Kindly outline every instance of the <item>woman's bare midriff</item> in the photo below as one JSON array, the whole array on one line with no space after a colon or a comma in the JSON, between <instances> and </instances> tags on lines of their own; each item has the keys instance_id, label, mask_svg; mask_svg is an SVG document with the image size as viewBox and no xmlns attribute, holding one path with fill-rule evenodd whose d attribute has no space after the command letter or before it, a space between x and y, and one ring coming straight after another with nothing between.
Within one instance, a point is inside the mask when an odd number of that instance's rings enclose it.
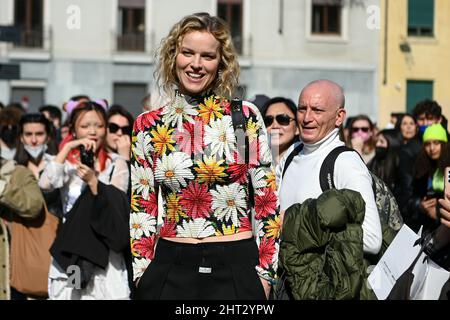
<instances>
[{"instance_id":1,"label":"woman's bare midriff","mask_svg":"<svg viewBox=\"0 0 450 320\"><path fill-rule=\"evenodd\" d=\"M175 237L171 238L165 237L161 239L163 239L174 242L180 243L197 244L202 243L217 242L221 242L236 241L241 240L248 239L253 237L252 231L245 231L243 232L231 235L202 238L185 238Z\"/></svg>"}]
</instances>

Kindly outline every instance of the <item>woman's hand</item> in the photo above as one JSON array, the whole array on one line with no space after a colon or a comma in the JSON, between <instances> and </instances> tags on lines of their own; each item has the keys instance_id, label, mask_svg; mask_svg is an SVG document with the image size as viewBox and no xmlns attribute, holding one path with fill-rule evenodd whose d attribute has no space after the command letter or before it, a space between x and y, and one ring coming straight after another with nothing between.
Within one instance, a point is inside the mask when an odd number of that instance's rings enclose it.
<instances>
[{"instance_id":1,"label":"woman's hand","mask_svg":"<svg viewBox=\"0 0 450 320\"><path fill-rule=\"evenodd\" d=\"M63 148L61 150L56 156L54 161L58 163L64 163L65 160L70 152L81 145L85 145L84 146L86 150L91 150L95 151L96 149L96 142L88 138L82 138L84 139L79 139L71 141L65 144Z\"/></svg>"},{"instance_id":2,"label":"woman's hand","mask_svg":"<svg viewBox=\"0 0 450 320\"><path fill-rule=\"evenodd\" d=\"M89 187L94 195L97 195L97 191L98 181L95 171L87 166L79 162L77 165L77 174Z\"/></svg>"},{"instance_id":3,"label":"woman's hand","mask_svg":"<svg viewBox=\"0 0 450 320\"><path fill-rule=\"evenodd\" d=\"M127 135L123 135L116 141L116 145L117 153L128 161L130 160L131 146L131 140L129 136Z\"/></svg>"},{"instance_id":4,"label":"woman's hand","mask_svg":"<svg viewBox=\"0 0 450 320\"><path fill-rule=\"evenodd\" d=\"M434 220L438 219L437 218L436 210L437 200L436 198L428 199L424 198L420 203L420 205L422 209L428 216Z\"/></svg>"}]
</instances>

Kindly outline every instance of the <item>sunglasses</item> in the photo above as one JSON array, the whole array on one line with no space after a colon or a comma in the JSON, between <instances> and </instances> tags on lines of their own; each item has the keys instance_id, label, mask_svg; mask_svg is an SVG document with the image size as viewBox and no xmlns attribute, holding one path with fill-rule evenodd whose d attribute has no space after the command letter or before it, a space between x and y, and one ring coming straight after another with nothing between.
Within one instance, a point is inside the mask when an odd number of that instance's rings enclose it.
<instances>
[{"instance_id":1,"label":"sunglasses","mask_svg":"<svg viewBox=\"0 0 450 320\"><path fill-rule=\"evenodd\" d=\"M108 124L108 128L110 132L110 133L114 133L118 132L119 129L123 131L122 132L123 134L131 136L132 132L132 127L128 125L129 126L124 126L122 127L114 123L110 123Z\"/></svg>"},{"instance_id":2,"label":"sunglasses","mask_svg":"<svg viewBox=\"0 0 450 320\"><path fill-rule=\"evenodd\" d=\"M272 125L275 119L277 122L277 123L283 126L288 126L292 120L296 120L293 118L292 118L285 114L279 114L275 116L276 117L269 115L264 117L264 122L266 127L268 127Z\"/></svg>"},{"instance_id":3,"label":"sunglasses","mask_svg":"<svg viewBox=\"0 0 450 320\"><path fill-rule=\"evenodd\" d=\"M362 132L366 133L370 130L369 129L368 127L353 127L351 128L352 132L364 131Z\"/></svg>"}]
</instances>

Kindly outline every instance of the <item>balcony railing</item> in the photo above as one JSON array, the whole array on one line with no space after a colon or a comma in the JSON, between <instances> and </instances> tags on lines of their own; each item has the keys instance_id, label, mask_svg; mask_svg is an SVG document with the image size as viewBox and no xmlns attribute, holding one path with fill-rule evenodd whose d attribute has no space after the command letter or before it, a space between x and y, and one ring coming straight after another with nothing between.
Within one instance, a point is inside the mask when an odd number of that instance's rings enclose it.
<instances>
[{"instance_id":1,"label":"balcony railing","mask_svg":"<svg viewBox=\"0 0 450 320\"><path fill-rule=\"evenodd\" d=\"M20 32L20 38L19 42L14 45L15 47L22 48L43 48L44 40L44 34L42 30L43 29L21 29Z\"/></svg>"},{"instance_id":2,"label":"balcony railing","mask_svg":"<svg viewBox=\"0 0 450 320\"><path fill-rule=\"evenodd\" d=\"M124 33L126 34L117 35L117 50L120 51L131 51L144 52L145 50L145 34L139 33Z\"/></svg>"}]
</instances>

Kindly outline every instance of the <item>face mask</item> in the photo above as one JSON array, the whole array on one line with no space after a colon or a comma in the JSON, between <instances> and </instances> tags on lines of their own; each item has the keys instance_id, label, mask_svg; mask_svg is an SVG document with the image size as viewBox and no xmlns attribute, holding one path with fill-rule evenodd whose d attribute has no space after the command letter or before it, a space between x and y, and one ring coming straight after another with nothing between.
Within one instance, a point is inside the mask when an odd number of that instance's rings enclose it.
<instances>
[{"instance_id":1,"label":"face mask","mask_svg":"<svg viewBox=\"0 0 450 320\"><path fill-rule=\"evenodd\" d=\"M47 150L47 145L45 144L41 144L43 145L34 146L24 145L24 148L27 152L33 159L37 159L40 156Z\"/></svg>"},{"instance_id":2,"label":"face mask","mask_svg":"<svg viewBox=\"0 0 450 320\"><path fill-rule=\"evenodd\" d=\"M11 149L6 146L2 146L0 150L0 155L3 159L8 160L13 160L15 156L16 152L16 150L15 148L11 148Z\"/></svg>"},{"instance_id":3,"label":"face mask","mask_svg":"<svg viewBox=\"0 0 450 320\"><path fill-rule=\"evenodd\" d=\"M381 147L376 147L376 157L380 159L382 159L386 157L387 153L387 148Z\"/></svg>"},{"instance_id":4,"label":"face mask","mask_svg":"<svg viewBox=\"0 0 450 320\"><path fill-rule=\"evenodd\" d=\"M1 132L0 137L6 145L10 148L12 148L14 145L16 141L17 133L17 131L15 127L11 127L13 128L3 128L3 131Z\"/></svg>"},{"instance_id":5,"label":"face mask","mask_svg":"<svg viewBox=\"0 0 450 320\"><path fill-rule=\"evenodd\" d=\"M367 132L357 131L359 132L355 132L352 134L352 138L359 137L365 142L367 142L370 138L370 134Z\"/></svg>"},{"instance_id":6,"label":"face mask","mask_svg":"<svg viewBox=\"0 0 450 320\"><path fill-rule=\"evenodd\" d=\"M428 125L421 125L423 126L419 126L419 134L423 135L423 134L428 127Z\"/></svg>"}]
</instances>

